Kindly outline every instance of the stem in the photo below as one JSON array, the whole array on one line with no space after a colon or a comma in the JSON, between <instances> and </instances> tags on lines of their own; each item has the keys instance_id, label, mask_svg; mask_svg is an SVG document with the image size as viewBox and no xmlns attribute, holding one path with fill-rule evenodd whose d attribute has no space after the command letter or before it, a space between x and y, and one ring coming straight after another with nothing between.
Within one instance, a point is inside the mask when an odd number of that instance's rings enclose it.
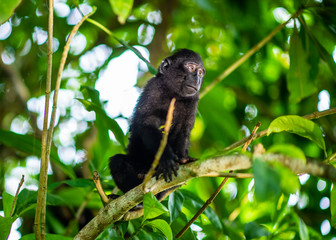
<instances>
[{"instance_id":1,"label":"stem","mask_svg":"<svg viewBox=\"0 0 336 240\"><path fill-rule=\"evenodd\" d=\"M49 100L51 81L51 75L46 77L48 77L46 87L46 96L44 126L42 138L41 162L41 166L39 182L39 186L36 211L34 226L35 224L35 236L37 240L45 240L45 230L46 208L47 179L48 175L47 176L48 163L50 154L52 138L54 127L56 115L57 103L58 97L58 93L60 88L61 78L71 41L78 29L85 20L95 12L93 10L92 12L83 17L80 22L75 25L70 34L64 47L61 60L56 82L55 90L53 100L53 108L52 112L51 119L48 131L46 130L48 122ZM52 54L52 30L49 34L48 49L48 53ZM52 62L50 62L48 57L48 69L52 67ZM54 0L49 0L49 9L51 8L52 13L52 1ZM50 14L49 16L49 27L53 28L50 25ZM51 69L47 72L51 74Z\"/></svg>"},{"instance_id":2,"label":"stem","mask_svg":"<svg viewBox=\"0 0 336 240\"><path fill-rule=\"evenodd\" d=\"M24 182L24 175L22 175L22 177L19 183L14 199L11 207L10 214L9 216L11 217L13 213L14 207L19 193L20 189L22 186Z\"/></svg>"},{"instance_id":3,"label":"stem","mask_svg":"<svg viewBox=\"0 0 336 240\"><path fill-rule=\"evenodd\" d=\"M200 98L204 97L209 91L219 83L222 81L235 70L254 54L273 38L276 34L288 24L290 20L297 17L303 10L304 9L299 9L296 13L291 16L287 21L278 26L268 35L253 47L239 59L230 66L222 73L213 80L200 94Z\"/></svg>"},{"instance_id":4,"label":"stem","mask_svg":"<svg viewBox=\"0 0 336 240\"><path fill-rule=\"evenodd\" d=\"M49 156L47 153L47 133L49 113L49 102L51 89L52 71L52 58L53 28L53 0L48 0L49 5L48 30L48 51L47 72L45 98L45 102L44 119L42 135L41 152L40 177L39 175L39 186L37 199L37 203L34 222L35 230L35 238L38 240L45 239L45 230L44 232L45 219L41 219L42 212L45 212L46 205L46 201L47 175Z\"/></svg>"}]
</instances>

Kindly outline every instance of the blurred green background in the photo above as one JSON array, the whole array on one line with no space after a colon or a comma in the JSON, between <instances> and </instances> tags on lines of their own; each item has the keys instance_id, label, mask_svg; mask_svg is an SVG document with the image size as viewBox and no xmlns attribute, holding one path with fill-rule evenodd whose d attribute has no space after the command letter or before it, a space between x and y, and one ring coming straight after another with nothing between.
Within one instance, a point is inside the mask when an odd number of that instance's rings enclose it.
<instances>
[{"instance_id":1,"label":"blurred green background","mask_svg":"<svg viewBox=\"0 0 336 240\"><path fill-rule=\"evenodd\" d=\"M200 159L219 153L227 146L249 135L257 122L261 122L261 130L266 129L274 118L284 115L303 115L335 107L336 93L336 2L331 0L241 1L229 0L173 0L169 1L115 0L106 1L90 0L56 0L54 4L53 73L53 89L63 49L68 35L75 24L96 6L96 12L91 18L112 31L113 37L86 20L72 41L62 78L48 181L47 232L63 235L74 236L97 212L102 206L90 179L94 170L98 171L103 180L105 190L110 193L115 186L107 167L109 157L124 150L127 143L128 121L143 86L152 76L146 64L136 56L129 46L134 46L156 69L162 59L178 48L189 48L201 54L207 72L202 89L207 86L228 67L276 28L299 10L299 15L288 24L242 65L205 95L200 101L196 122L191 137L190 155ZM0 194L7 192L14 196L21 175L25 174L24 192L20 194L16 214L20 217L12 228L11 240L33 232L34 206L27 208L34 201L38 184L40 145L43 117L45 86L47 63L47 38L48 12L46 2L33 0L13 1L13 7L1 0L0 21L0 88ZM230 179L212 205L212 210L201 216L193 226L193 237L199 239L336 239L336 231L332 226L330 207L336 205L330 198L332 183L306 174L301 175L298 180L294 175L280 167L273 169L263 166L262 181L270 184L265 189L270 193L262 200L254 198L254 179ZM184 195L184 206L174 234L197 210L198 206L209 198L221 181L220 177L191 180L178 194ZM299 136L287 133L279 133L256 140L251 144L262 143L266 149L278 144L291 144L302 150L307 157L323 161L326 157L323 151L313 142ZM331 156L336 150L336 116L332 115L314 121L320 126L326 143L327 155ZM113 239L117 231L112 225L100 238ZM95 102L104 111L98 114L88 108L84 103ZM76 219L75 214L85 199L89 200L81 216ZM162 235L143 231L154 239L161 239ZM128 224L129 228L140 225L135 221ZM275 188L281 186L281 193L271 192Z\"/></svg>"}]
</instances>

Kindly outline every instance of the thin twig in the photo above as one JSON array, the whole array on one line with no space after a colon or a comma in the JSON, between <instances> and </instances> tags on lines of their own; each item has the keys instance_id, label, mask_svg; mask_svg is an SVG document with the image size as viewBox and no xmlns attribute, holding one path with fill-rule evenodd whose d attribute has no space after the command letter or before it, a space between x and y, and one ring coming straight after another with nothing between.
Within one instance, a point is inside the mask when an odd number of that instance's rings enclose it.
<instances>
[{"instance_id":1,"label":"thin twig","mask_svg":"<svg viewBox=\"0 0 336 240\"><path fill-rule=\"evenodd\" d=\"M14 199L11 207L10 214L9 216L12 216L15 204L19 193L20 189L22 186L24 182L24 175L22 175L22 177L19 183Z\"/></svg>"},{"instance_id":2,"label":"thin twig","mask_svg":"<svg viewBox=\"0 0 336 240\"><path fill-rule=\"evenodd\" d=\"M257 131L259 128L261 124L262 123L258 122L257 123L252 132L250 136L249 135L249 140L245 143L242 149L242 152L245 152L247 148L253 140L255 136Z\"/></svg>"},{"instance_id":3,"label":"thin twig","mask_svg":"<svg viewBox=\"0 0 336 240\"><path fill-rule=\"evenodd\" d=\"M199 210L192 218L184 227L176 236L176 238L180 238L187 230L191 225L191 224L197 220L197 219L205 210L212 202L221 190L227 181L228 179L228 177L225 177L221 184L220 184L216 190L211 196Z\"/></svg>"},{"instance_id":4,"label":"thin twig","mask_svg":"<svg viewBox=\"0 0 336 240\"><path fill-rule=\"evenodd\" d=\"M292 19L297 17L303 10L304 9L299 9L296 13L291 16L288 20L277 27L268 35L253 47L239 59L230 66L222 73L211 82L200 94L200 98L204 97L212 88L222 81L235 70L254 54L273 38L276 34L288 24Z\"/></svg>"},{"instance_id":5,"label":"thin twig","mask_svg":"<svg viewBox=\"0 0 336 240\"><path fill-rule=\"evenodd\" d=\"M104 205L108 203L109 201L109 200L103 189L101 184L99 175L97 171L94 171L93 174L93 180L94 182L99 195Z\"/></svg>"},{"instance_id":6,"label":"thin twig","mask_svg":"<svg viewBox=\"0 0 336 240\"><path fill-rule=\"evenodd\" d=\"M187 230L205 210L213 201L222 189L229 178L227 175L211 196L198 211L193 217L183 228L176 236L176 238L180 238ZM258 122L254 128L250 136L249 135L249 139L245 144L242 151L245 152L248 146L252 141L257 131L260 126L260 122ZM229 174L231 174L234 172L231 170L230 169Z\"/></svg>"},{"instance_id":7,"label":"thin twig","mask_svg":"<svg viewBox=\"0 0 336 240\"><path fill-rule=\"evenodd\" d=\"M163 134L162 132L162 137L158 150L156 154L153 162L150 169L146 175L143 182L143 190L146 191L145 187L149 180L151 179L155 172L155 170L158 164L167 144L169 131L172 123L173 117L174 107L176 100L174 97L171 101L169 106L165 124Z\"/></svg>"}]
</instances>

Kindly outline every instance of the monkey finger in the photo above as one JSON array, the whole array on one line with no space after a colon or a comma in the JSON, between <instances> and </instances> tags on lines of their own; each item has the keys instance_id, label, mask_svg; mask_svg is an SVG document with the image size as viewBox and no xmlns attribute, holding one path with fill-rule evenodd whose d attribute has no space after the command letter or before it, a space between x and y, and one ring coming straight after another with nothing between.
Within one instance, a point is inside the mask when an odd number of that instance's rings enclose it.
<instances>
[{"instance_id":1,"label":"monkey finger","mask_svg":"<svg viewBox=\"0 0 336 240\"><path fill-rule=\"evenodd\" d=\"M167 182L171 181L171 177L169 173L167 172L164 173L164 178L166 182Z\"/></svg>"},{"instance_id":2,"label":"monkey finger","mask_svg":"<svg viewBox=\"0 0 336 240\"><path fill-rule=\"evenodd\" d=\"M169 178L169 182L172 181L172 177L173 179L172 174L170 170L168 174L167 174ZM168 182L168 181L167 180L167 182Z\"/></svg>"},{"instance_id":3,"label":"monkey finger","mask_svg":"<svg viewBox=\"0 0 336 240\"><path fill-rule=\"evenodd\" d=\"M176 178L177 175L177 172L179 168L178 164L177 166L173 168L173 172Z\"/></svg>"}]
</instances>

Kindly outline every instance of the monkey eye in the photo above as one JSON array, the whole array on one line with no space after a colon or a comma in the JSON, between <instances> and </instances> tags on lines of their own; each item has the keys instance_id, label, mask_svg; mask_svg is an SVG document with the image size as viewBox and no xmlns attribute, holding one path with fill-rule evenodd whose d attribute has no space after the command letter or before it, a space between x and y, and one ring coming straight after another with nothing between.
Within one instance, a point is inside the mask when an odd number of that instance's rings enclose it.
<instances>
[{"instance_id":1,"label":"monkey eye","mask_svg":"<svg viewBox=\"0 0 336 240\"><path fill-rule=\"evenodd\" d=\"M197 74L200 76L204 76L205 74L204 70L202 68L198 68L198 70Z\"/></svg>"},{"instance_id":2,"label":"monkey eye","mask_svg":"<svg viewBox=\"0 0 336 240\"><path fill-rule=\"evenodd\" d=\"M189 63L185 65L189 72L193 72L197 69L197 65L192 63Z\"/></svg>"}]
</instances>

